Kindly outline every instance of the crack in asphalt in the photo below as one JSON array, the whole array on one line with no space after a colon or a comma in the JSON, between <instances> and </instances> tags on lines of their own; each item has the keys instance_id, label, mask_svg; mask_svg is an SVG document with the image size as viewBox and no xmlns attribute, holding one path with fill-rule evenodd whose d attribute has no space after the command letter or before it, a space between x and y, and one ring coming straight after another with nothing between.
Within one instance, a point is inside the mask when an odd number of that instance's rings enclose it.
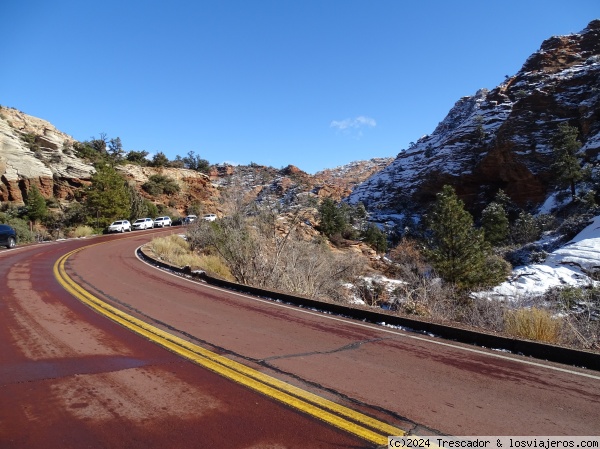
<instances>
[{"instance_id":1,"label":"crack in asphalt","mask_svg":"<svg viewBox=\"0 0 600 449\"><path fill-rule=\"evenodd\" d=\"M381 338L358 341L330 351L318 351L302 354L293 354L285 356L276 356L263 359L257 359L240 354L200 338L157 319L126 303L106 293L79 276L75 275L81 283L86 285L104 297L141 316L153 323L185 337L190 341L197 343L221 355L246 361L263 367L279 375L291 378L300 383L330 394L340 399L356 406L378 412L395 420L410 425L410 429L406 431L408 436L417 429L425 429L430 433L438 435L444 434L434 429L421 425L398 413L376 405L370 404L349 396L336 390L279 368L268 362L273 360L303 356L328 354L355 349L366 343L374 342L391 339L392 338Z\"/></svg>"},{"instance_id":2,"label":"crack in asphalt","mask_svg":"<svg viewBox=\"0 0 600 449\"><path fill-rule=\"evenodd\" d=\"M258 360L257 362L262 364L267 363L273 360L284 359L316 355L323 355L332 354L345 351L354 350L367 343L377 342L385 340L389 340L391 338L377 338L375 339L370 339L354 342L350 344L332 350L324 351L315 351L303 353L285 355L275 356L270 357Z\"/></svg>"},{"instance_id":3,"label":"crack in asphalt","mask_svg":"<svg viewBox=\"0 0 600 449\"><path fill-rule=\"evenodd\" d=\"M326 392L342 400L359 407L365 409L378 412L393 419L410 426L409 430L406 430L407 435L411 435L416 429L426 429L429 433L437 435L444 435L435 429L421 425L410 419L398 413L376 405L370 404L347 395L335 389L323 385L317 382L311 381L292 372L289 372L264 362L259 362L260 365L279 374L293 379L301 383L309 386L321 391Z\"/></svg>"}]
</instances>

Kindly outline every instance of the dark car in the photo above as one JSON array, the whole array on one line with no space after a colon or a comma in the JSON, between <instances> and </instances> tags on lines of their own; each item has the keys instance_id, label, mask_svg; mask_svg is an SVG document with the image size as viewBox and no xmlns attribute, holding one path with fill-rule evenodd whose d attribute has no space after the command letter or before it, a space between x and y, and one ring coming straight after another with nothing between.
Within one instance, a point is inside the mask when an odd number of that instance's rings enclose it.
<instances>
[{"instance_id":1,"label":"dark car","mask_svg":"<svg viewBox=\"0 0 600 449\"><path fill-rule=\"evenodd\" d=\"M0 224L0 245L5 246L8 248L11 248L15 247L17 239L16 236L16 231L10 225Z\"/></svg>"}]
</instances>

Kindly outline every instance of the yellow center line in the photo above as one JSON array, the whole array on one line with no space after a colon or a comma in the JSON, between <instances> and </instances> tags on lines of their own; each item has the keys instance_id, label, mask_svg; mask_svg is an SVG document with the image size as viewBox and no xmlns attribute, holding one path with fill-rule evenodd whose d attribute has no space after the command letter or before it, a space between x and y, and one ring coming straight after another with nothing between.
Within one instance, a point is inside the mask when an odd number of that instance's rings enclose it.
<instances>
[{"instance_id":1,"label":"yellow center line","mask_svg":"<svg viewBox=\"0 0 600 449\"><path fill-rule=\"evenodd\" d=\"M57 281L70 293L82 302L106 317L161 346L218 374L321 420L376 444L388 444L387 436L404 436L406 432L398 428L326 399L251 368L201 347L138 319L116 308L94 296L79 285L66 273L65 264L68 258L84 248L80 248L64 255L55 264L53 270Z\"/></svg>"}]
</instances>

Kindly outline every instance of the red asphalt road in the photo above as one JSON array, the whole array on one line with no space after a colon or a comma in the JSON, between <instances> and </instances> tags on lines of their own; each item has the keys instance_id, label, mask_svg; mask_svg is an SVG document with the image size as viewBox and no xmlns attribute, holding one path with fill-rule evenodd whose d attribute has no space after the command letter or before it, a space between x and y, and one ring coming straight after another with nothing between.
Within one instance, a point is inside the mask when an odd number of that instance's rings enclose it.
<instances>
[{"instance_id":1,"label":"red asphalt road","mask_svg":"<svg viewBox=\"0 0 600 449\"><path fill-rule=\"evenodd\" d=\"M134 250L151 237L146 232L124 235L36 246L0 252L0 447L233 447L237 448L346 447L373 447L365 442L224 379L178 357L94 313L63 290L53 277L52 265L63 254L77 247L101 242L74 255L66 262L69 275L93 294L139 318L266 373L417 434L439 433L457 435L600 435L600 373L548 363L339 318L228 292L181 279L140 262L135 256Z\"/></svg>"},{"instance_id":2,"label":"red asphalt road","mask_svg":"<svg viewBox=\"0 0 600 449\"><path fill-rule=\"evenodd\" d=\"M0 448L284 448L374 447L368 443L291 409L188 362L100 316L66 293L53 277L52 266L59 256L79 246L108 239L102 238L81 242L65 242L0 252L0 444ZM145 295L144 281L122 272L116 280L113 272L104 281L120 286L121 296ZM113 257L103 260L86 252L82 260L91 255L93 271L104 271L114 263ZM121 248L122 242L108 245Z\"/></svg>"}]
</instances>

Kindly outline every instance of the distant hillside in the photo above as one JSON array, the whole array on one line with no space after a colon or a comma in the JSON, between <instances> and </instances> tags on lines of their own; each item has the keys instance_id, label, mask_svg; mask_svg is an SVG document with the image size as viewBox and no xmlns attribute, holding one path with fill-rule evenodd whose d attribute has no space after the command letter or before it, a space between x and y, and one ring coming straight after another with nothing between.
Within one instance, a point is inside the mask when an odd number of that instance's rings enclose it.
<instances>
[{"instance_id":1,"label":"distant hillside","mask_svg":"<svg viewBox=\"0 0 600 449\"><path fill-rule=\"evenodd\" d=\"M209 175L183 168L142 166L138 164L124 163L117 166L129 182L135 185L144 197L158 204L166 205L182 214L192 204L200 205L206 212L220 212L219 198L221 189L236 182L250 198L259 201L277 201L284 205L294 204L298 195L321 197L331 197L338 200L348 195L353 187L390 163L393 158L356 162L319 173L313 176L291 165L282 169L252 164L248 166L236 166L221 164L212 166ZM77 142L69 135L56 129L50 122L31 116L13 108L0 107L0 203L23 204L30 186L35 184L46 199L53 198L63 203L74 202L78 191L88 185L95 170L92 163L78 156L73 147ZM156 174L170 177L180 186L178 194L154 196L143 190L141 186Z\"/></svg>"},{"instance_id":2,"label":"distant hillside","mask_svg":"<svg viewBox=\"0 0 600 449\"><path fill-rule=\"evenodd\" d=\"M385 158L374 158L369 160L352 162L338 167L321 171L315 174L315 178L321 182L321 190L332 189L331 195L325 195L325 191L321 194L324 196L332 196L337 199L348 196L351 192L353 188L384 169L392 163L394 158L389 157Z\"/></svg>"},{"instance_id":3,"label":"distant hillside","mask_svg":"<svg viewBox=\"0 0 600 449\"><path fill-rule=\"evenodd\" d=\"M545 41L537 52L530 56L518 73L491 91L483 89L472 96L461 98L432 133L419 139L415 145L400 153L394 162L355 188L349 198L352 203L362 201L368 210L382 219L398 219L407 214L421 214L445 184L452 185L471 210L478 211L491 200L499 189L503 189L519 207L534 207L542 205L547 198L555 192L554 182L557 175L551 171L552 158L551 141L561 122L577 127L585 161L590 167L597 165L600 148L600 20L594 20L580 33L567 36L552 37ZM590 186L599 192L598 186Z\"/></svg>"}]
</instances>

